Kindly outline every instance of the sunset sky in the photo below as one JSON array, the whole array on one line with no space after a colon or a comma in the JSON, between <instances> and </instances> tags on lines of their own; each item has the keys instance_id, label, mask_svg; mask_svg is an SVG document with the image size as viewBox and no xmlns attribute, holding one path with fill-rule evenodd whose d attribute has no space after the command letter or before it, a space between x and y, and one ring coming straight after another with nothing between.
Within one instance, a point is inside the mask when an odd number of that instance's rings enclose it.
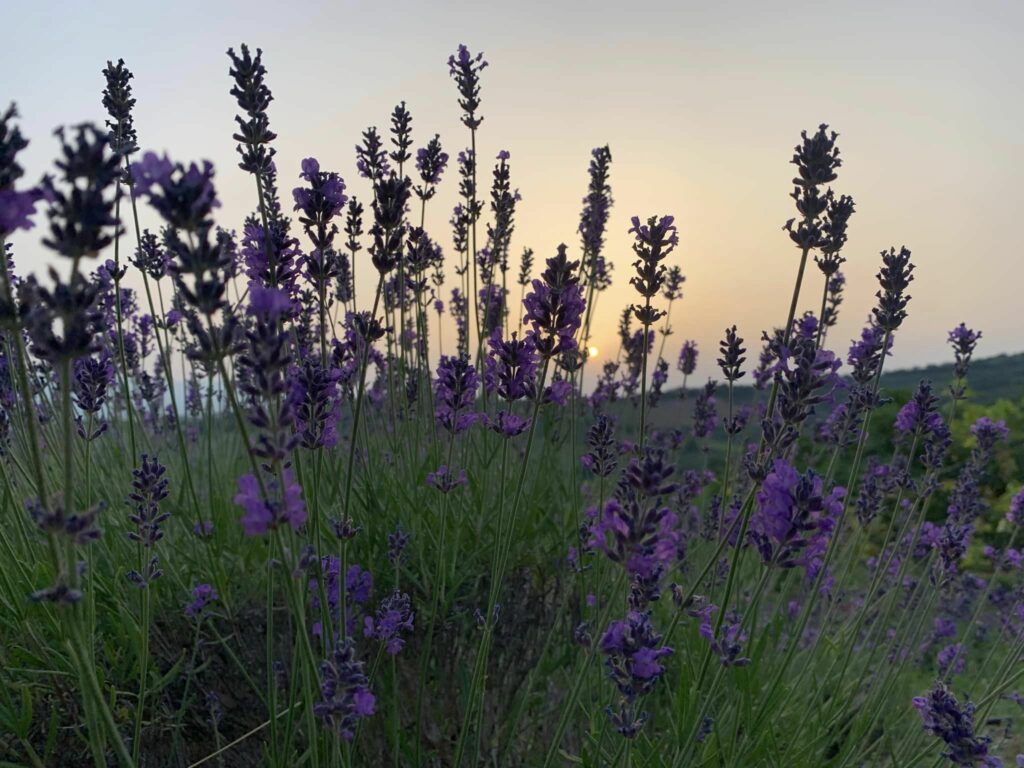
<instances>
[{"instance_id":1,"label":"sunset sky","mask_svg":"<svg viewBox=\"0 0 1024 768\"><path fill-rule=\"evenodd\" d=\"M908 321L897 339L895 367L946 360L945 332L962 320L985 333L978 355L1024 351L1024 316L1019 308L1024 269L1017 229L1022 204L1024 55L1019 45L1024 4L1012 2L664 2L295 2L55 3L9 2L3 12L6 39L0 49L0 106L16 100L30 145L24 155L28 181L47 172L58 147L50 132L58 125L100 119L105 60L121 57L135 74L136 124L142 148L168 152L177 161L209 159L218 167L219 223L236 229L255 203L253 179L237 168L226 48L246 42L265 51L280 178L289 205L302 157L315 156L325 170L338 170L356 195L368 198L367 182L356 175L353 147L370 124L385 130L392 107L405 99L413 115L415 147L437 133L453 159L439 194L427 207L427 230L452 253L448 220L457 196L454 156L469 143L445 60L461 42L485 53L479 147L484 187L496 152L510 150L513 183L522 194L512 248L516 260L524 245L546 259L563 240L579 254L577 226L590 148L609 143L613 156L611 180L615 201L606 242L617 284L600 298L594 342L602 359L615 353L618 311L631 299L629 217L674 214L682 242L673 256L687 277L684 300L672 312L671 366L684 338L696 339L703 353L697 376L714 375L714 352L724 327L736 323L755 357L761 331L784 321L799 254L780 227L793 215L789 161L800 132L826 122L838 132L844 163L834 189L857 200L846 253L848 286L839 329L830 339L846 345L871 310L880 249L906 244L918 265ZM13 238L19 270L37 269L48 259L36 229ZM818 309L821 276L811 271L801 309ZM143 225L158 226L148 211Z\"/></svg>"}]
</instances>

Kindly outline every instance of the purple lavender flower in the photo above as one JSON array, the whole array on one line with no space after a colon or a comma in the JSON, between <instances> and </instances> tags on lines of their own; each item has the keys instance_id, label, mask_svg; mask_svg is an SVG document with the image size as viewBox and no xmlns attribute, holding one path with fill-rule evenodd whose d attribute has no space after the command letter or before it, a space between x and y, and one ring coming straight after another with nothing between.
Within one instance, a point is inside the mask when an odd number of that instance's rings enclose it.
<instances>
[{"instance_id":1,"label":"purple lavender flower","mask_svg":"<svg viewBox=\"0 0 1024 768\"><path fill-rule=\"evenodd\" d=\"M678 486L670 480L674 470L662 450L648 449L642 457L633 458L625 469L614 498L607 501L601 511L594 510L589 528L588 548L602 552L611 560L622 565L634 580L631 601L636 608L657 599L660 593L658 582L667 567L680 556L683 540L678 528L678 516L664 504L663 498L673 493Z\"/></svg>"},{"instance_id":2,"label":"purple lavender flower","mask_svg":"<svg viewBox=\"0 0 1024 768\"><path fill-rule=\"evenodd\" d=\"M574 389L573 384L568 380L561 378L556 378L549 385L544 388L541 399L542 404L552 404L561 407L566 407L568 400Z\"/></svg>"},{"instance_id":3,"label":"purple lavender flower","mask_svg":"<svg viewBox=\"0 0 1024 768\"><path fill-rule=\"evenodd\" d=\"M137 150L137 136L134 126L132 111L135 104L130 83L133 75L126 67L123 59L119 59L115 66L108 59L107 66L102 72L105 78L107 87L103 90L103 104L111 119L105 122L110 131L110 142L112 150L118 154L126 156Z\"/></svg>"},{"instance_id":4,"label":"purple lavender flower","mask_svg":"<svg viewBox=\"0 0 1024 768\"><path fill-rule=\"evenodd\" d=\"M320 558L319 570L314 569L313 574L307 584L310 597L310 606L314 612L321 608L319 579L323 578L328 611L331 620L336 626L340 626L340 613L342 605L342 584L340 559L332 555ZM346 570L344 580L345 598L344 602L347 612L345 624L347 633L352 636L357 628L356 610L368 602L373 586L373 575L357 564L353 564ZM332 521L332 526L339 539L346 540L353 538L359 529L351 525L351 521ZM315 621L311 629L314 636L321 636L324 630L320 622Z\"/></svg>"},{"instance_id":5,"label":"purple lavender flower","mask_svg":"<svg viewBox=\"0 0 1024 768\"><path fill-rule=\"evenodd\" d=\"M591 153L591 159L588 170L589 179L587 196L583 199L584 207L581 214L578 230L582 240L585 257L589 259L588 266L593 278L595 268L603 249L606 226L612 204L611 190L608 179L612 157L608 146L594 148Z\"/></svg>"},{"instance_id":6,"label":"purple lavender flower","mask_svg":"<svg viewBox=\"0 0 1024 768\"><path fill-rule=\"evenodd\" d=\"M506 438L510 438L518 436L527 430L531 423L531 419L522 417L510 411L499 411L493 416L487 417L487 424L490 429L500 435Z\"/></svg>"},{"instance_id":7,"label":"purple lavender flower","mask_svg":"<svg viewBox=\"0 0 1024 768\"><path fill-rule=\"evenodd\" d=\"M972 356L978 342L983 335L968 328L962 323L948 333L948 341L953 348L955 356L954 375L957 383L952 386L953 395L957 399L963 399L965 388L963 382L967 376Z\"/></svg>"},{"instance_id":8,"label":"purple lavender flower","mask_svg":"<svg viewBox=\"0 0 1024 768\"><path fill-rule=\"evenodd\" d=\"M483 59L483 52L478 53L474 56L465 45L460 44L456 53L448 58L449 71L457 86L459 94L458 102L463 111L462 122L467 127L475 131L483 121L483 117L476 115L480 105L480 91L479 78L481 70L488 66L488 62Z\"/></svg>"},{"instance_id":9,"label":"purple lavender flower","mask_svg":"<svg viewBox=\"0 0 1024 768\"><path fill-rule=\"evenodd\" d=\"M333 367L324 368L318 360L305 359L301 365L292 367L289 372L291 383L290 397L292 401L295 415L295 426L304 447L311 450L323 447L330 448L337 444L337 423L340 413L340 403L337 392L337 385L342 373Z\"/></svg>"},{"instance_id":10,"label":"purple lavender flower","mask_svg":"<svg viewBox=\"0 0 1024 768\"><path fill-rule=\"evenodd\" d=\"M437 378L435 382L435 415L438 425L454 435L465 431L480 420L480 415L471 411L476 395L480 380L475 368L464 354L457 357L442 356L437 369Z\"/></svg>"},{"instance_id":11,"label":"purple lavender flower","mask_svg":"<svg viewBox=\"0 0 1024 768\"><path fill-rule=\"evenodd\" d=\"M12 123L18 116L15 105L11 104L5 112L0 113L0 236L4 237L18 229L30 229L33 225L31 218L35 212L36 203L47 198L48 194L44 188L35 188L19 192L14 189L14 183L24 175L23 167L16 161L16 157L29 143L22 135L19 128Z\"/></svg>"},{"instance_id":12,"label":"purple lavender flower","mask_svg":"<svg viewBox=\"0 0 1024 768\"><path fill-rule=\"evenodd\" d=\"M881 253L883 265L877 276L881 287L877 293L878 305L873 311L878 326L887 333L891 333L898 329L907 315L906 308L911 298L905 291L913 279L914 265L910 262L911 252L902 246L898 254L894 248Z\"/></svg>"},{"instance_id":13,"label":"purple lavender flower","mask_svg":"<svg viewBox=\"0 0 1024 768\"><path fill-rule=\"evenodd\" d=\"M50 269L55 285L52 289L43 286L31 275L17 283L18 302L22 308L24 326L31 343L30 349L33 355L54 365L100 351L99 334L105 326L102 312L97 303L98 287L76 271L67 282L61 281L55 270Z\"/></svg>"},{"instance_id":14,"label":"purple lavender flower","mask_svg":"<svg viewBox=\"0 0 1024 768\"><path fill-rule=\"evenodd\" d=\"M698 350L697 343L692 340L687 340L682 345L677 365L677 369L686 377L690 376L695 372L698 356Z\"/></svg>"},{"instance_id":15,"label":"purple lavender flower","mask_svg":"<svg viewBox=\"0 0 1024 768\"><path fill-rule=\"evenodd\" d=\"M371 180L375 185L391 172L386 150L376 127L371 127L362 132L363 144L355 147L358 171L361 176Z\"/></svg>"},{"instance_id":16,"label":"purple lavender flower","mask_svg":"<svg viewBox=\"0 0 1024 768\"><path fill-rule=\"evenodd\" d=\"M436 471L429 472L426 479L427 484L446 494L458 487L466 485L468 481L465 470L452 468L442 464Z\"/></svg>"},{"instance_id":17,"label":"purple lavender flower","mask_svg":"<svg viewBox=\"0 0 1024 768\"><path fill-rule=\"evenodd\" d=\"M39 202L47 199L47 193L43 190L34 188L23 191L16 191L12 189L0 189L0 234L7 235L19 229L30 229L35 225L32 221L36 206Z\"/></svg>"},{"instance_id":18,"label":"purple lavender flower","mask_svg":"<svg viewBox=\"0 0 1024 768\"><path fill-rule=\"evenodd\" d=\"M381 180L375 187L376 192L373 207L375 224L371 230L374 242L371 248L371 260L379 273L386 275L397 267L402 253L402 243L404 236L404 217L405 207L409 197L411 183L408 178L400 179L393 175Z\"/></svg>"},{"instance_id":19,"label":"purple lavender flower","mask_svg":"<svg viewBox=\"0 0 1024 768\"><path fill-rule=\"evenodd\" d=\"M118 226L114 213L115 208L114 187L120 175L120 157L110 151L108 135L90 124L82 124L73 128L73 139L62 129L56 131L61 143L62 158L56 162L61 172L61 181L59 185L51 178L44 179L42 187L49 203L50 235L42 241L45 246L66 257L73 259L95 256L112 241Z\"/></svg>"},{"instance_id":20,"label":"purple lavender flower","mask_svg":"<svg viewBox=\"0 0 1024 768\"><path fill-rule=\"evenodd\" d=\"M1009 431L1004 420L994 421L989 417L985 416L980 418L971 426L970 431L977 439L979 451L990 452L998 442L1007 442Z\"/></svg>"},{"instance_id":21,"label":"purple lavender flower","mask_svg":"<svg viewBox=\"0 0 1024 768\"><path fill-rule=\"evenodd\" d=\"M284 485L283 491L278 488L279 484L276 477L266 478L267 493L275 498L265 499L256 478L253 474L245 474L239 480L239 491L234 498L234 502L243 508L244 512L241 521L246 536L260 536L284 523L288 524L294 529L298 529L306 522L306 510L302 495L302 489L295 480L291 468L282 470Z\"/></svg>"},{"instance_id":22,"label":"purple lavender flower","mask_svg":"<svg viewBox=\"0 0 1024 768\"><path fill-rule=\"evenodd\" d=\"M563 352L570 352L577 348L575 336L580 327L585 306L576 274L579 265L577 261L569 262L566 253L566 245L560 244L556 256L547 260L547 267L539 279L534 280L532 284L533 290L524 298L525 316L523 321L531 326L526 335L531 338L537 351L542 357L549 358Z\"/></svg>"},{"instance_id":23,"label":"purple lavender flower","mask_svg":"<svg viewBox=\"0 0 1024 768\"><path fill-rule=\"evenodd\" d=\"M293 304L285 291L277 288L266 288L257 284L250 284L248 314L257 317L267 323L273 323L293 311Z\"/></svg>"},{"instance_id":24,"label":"purple lavender flower","mask_svg":"<svg viewBox=\"0 0 1024 768\"><path fill-rule=\"evenodd\" d=\"M857 383L865 387L872 384L882 360L883 356L891 354L892 340L888 340L888 346L883 350L882 346L885 339L885 333L881 327L873 323L869 320L869 324L862 331L860 337L852 342L847 355L847 362L852 370L851 375Z\"/></svg>"},{"instance_id":25,"label":"purple lavender flower","mask_svg":"<svg viewBox=\"0 0 1024 768\"><path fill-rule=\"evenodd\" d=\"M712 620L712 614L719 609L715 605L708 603L704 608L695 612L702 621L699 627L699 635L708 642L713 653L718 656L722 665L740 667L745 666L752 662L750 658L740 656L743 644L747 641L747 634L743 631L741 621L727 621L723 623L720 632L716 635Z\"/></svg>"},{"instance_id":26,"label":"purple lavender flower","mask_svg":"<svg viewBox=\"0 0 1024 768\"><path fill-rule=\"evenodd\" d=\"M813 558L819 553L803 551L814 541L816 532L830 533L833 519L839 515L842 509L841 499L845 496L846 490L837 486L826 496L823 491L823 479L810 470L802 475L789 463L783 459L776 459L770 472L764 480L756 498L757 507L750 520L750 536L764 562L783 568L803 565L809 569L813 568Z\"/></svg>"},{"instance_id":27,"label":"purple lavender flower","mask_svg":"<svg viewBox=\"0 0 1024 768\"><path fill-rule=\"evenodd\" d=\"M745 375L741 368L746 359L745 356L746 350L743 346L743 339L737 335L737 329L735 325L725 330L725 337L720 343L720 352L721 356L717 361L725 379L730 382L735 382ZM679 365L682 369L682 359Z\"/></svg>"},{"instance_id":28,"label":"purple lavender flower","mask_svg":"<svg viewBox=\"0 0 1024 768\"><path fill-rule=\"evenodd\" d=\"M590 451L581 457L582 465L599 477L606 477L613 473L618 465L618 452L615 439L615 424L610 417L600 414L588 432L587 441Z\"/></svg>"},{"instance_id":29,"label":"purple lavender flower","mask_svg":"<svg viewBox=\"0 0 1024 768\"><path fill-rule=\"evenodd\" d=\"M417 150L416 159L416 167L420 174L423 184L415 189L417 196L424 201L431 199L434 195L449 160L449 155L443 151L439 135L435 135L426 146Z\"/></svg>"},{"instance_id":30,"label":"purple lavender flower","mask_svg":"<svg viewBox=\"0 0 1024 768\"><path fill-rule=\"evenodd\" d=\"M960 675L964 670L966 663L966 651L964 647L961 643L957 643L946 646L940 650L936 657L936 664L941 675L947 679L952 676Z\"/></svg>"},{"instance_id":31,"label":"purple lavender flower","mask_svg":"<svg viewBox=\"0 0 1024 768\"><path fill-rule=\"evenodd\" d=\"M509 152L503 150L497 154L498 163L494 166L490 206L493 216L493 224L488 224L487 233L491 251L491 260L498 265L503 274L507 272L510 241L514 230L514 217L516 205L522 199L518 189L512 190L510 180L510 171L507 160L511 157ZM493 280L492 269L488 268L482 271L481 276L487 283Z\"/></svg>"},{"instance_id":32,"label":"purple lavender flower","mask_svg":"<svg viewBox=\"0 0 1024 768\"><path fill-rule=\"evenodd\" d=\"M186 617L201 620L205 614L210 605L219 599L217 592L210 584L200 583L192 589L190 602L185 607L184 612Z\"/></svg>"},{"instance_id":33,"label":"purple lavender flower","mask_svg":"<svg viewBox=\"0 0 1024 768\"><path fill-rule=\"evenodd\" d=\"M924 434L940 430L945 427L943 420L937 409L938 399L932 394L930 382L921 381L912 398L898 411L894 425L897 431L904 435L915 434Z\"/></svg>"},{"instance_id":34,"label":"purple lavender flower","mask_svg":"<svg viewBox=\"0 0 1024 768\"><path fill-rule=\"evenodd\" d=\"M238 166L243 170L267 180L273 172L275 150L268 145L277 137L269 128L269 121L266 110L273 97L265 82L266 70L262 63L262 50L257 49L255 58L251 56L248 46L243 43L240 47L241 55L236 55L233 49L228 49L227 53L232 63L229 73L235 82L230 92L246 115L246 120L237 114L235 120L238 125L238 132L232 137L239 143L236 148L243 161Z\"/></svg>"},{"instance_id":35,"label":"purple lavender flower","mask_svg":"<svg viewBox=\"0 0 1024 768\"><path fill-rule=\"evenodd\" d=\"M821 225L821 238L818 244L822 256L816 256L815 261L826 279L827 291L831 288L830 282L838 273L839 268L846 260L840 252L846 243L848 222L855 210L854 202L851 197L844 195L836 197L830 188L826 193L827 209Z\"/></svg>"},{"instance_id":36,"label":"purple lavender flower","mask_svg":"<svg viewBox=\"0 0 1024 768\"><path fill-rule=\"evenodd\" d=\"M98 525L99 514L106 508L106 502L101 502L85 510L68 512L64 509L60 499L55 497L48 509L34 499L25 501L25 505L30 517L39 530L47 536L61 536L63 541L73 545L83 545L97 540L103 535ZM58 573L53 584L32 593L30 597L34 602L48 602L70 604L78 602L83 596L82 590L71 587L67 582L67 574Z\"/></svg>"},{"instance_id":37,"label":"purple lavender flower","mask_svg":"<svg viewBox=\"0 0 1024 768\"><path fill-rule=\"evenodd\" d=\"M962 467L949 497L946 520L933 544L939 555L938 573L933 575L933 580L946 580L956 573L960 562L966 553L974 528L974 522L987 511L987 504L980 490L982 475L986 466L990 461L997 442L1006 440L1008 432L1004 422L993 422L989 417L982 417L970 428L977 440L968 460Z\"/></svg>"},{"instance_id":38,"label":"purple lavender flower","mask_svg":"<svg viewBox=\"0 0 1024 768\"><path fill-rule=\"evenodd\" d=\"M649 614L638 611L630 611L624 620L617 620L610 623L600 640L600 648L605 655L608 674L620 693L620 701L617 710L609 706L606 711L620 734L627 738L635 738L648 718L647 713L635 711L638 700L651 692L665 671L660 659L673 654L673 649L661 644L662 636L656 633L651 623Z\"/></svg>"},{"instance_id":39,"label":"purple lavender flower","mask_svg":"<svg viewBox=\"0 0 1024 768\"><path fill-rule=\"evenodd\" d=\"M974 713L976 708L969 701L961 708L955 697L940 682L930 693L913 699L913 704L920 714L926 731L945 742L947 749L942 754L956 765L966 768L981 766L988 768L1000 768L1003 762L988 753L991 738L975 736Z\"/></svg>"},{"instance_id":40,"label":"purple lavender flower","mask_svg":"<svg viewBox=\"0 0 1024 768\"><path fill-rule=\"evenodd\" d=\"M490 351L485 361L485 385L488 391L495 392L503 399L509 402L524 398L532 399L536 396L537 358L533 337L529 335L520 340L515 332L509 340L503 340L500 327L494 331L488 339Z\"/></svg>"},{"instance_id":41,"label":"purple lavender flower","mask_svg":"<svg viewBox=\"0 0 1024 768\"><path fill-rule=\"evenodd\" d=\"M646 299L646 303L633 305L633 312L637 319L646 327L651 326L666 313L650 306L650 299L658 295L665 281L667 269L661 262L678 246L678 231L672 216L650 217L645 224L641 224L639 217L635 216L631 220L632 225L628 232L635 235L634 251L638 258L633 265L637 274L630 281L640 295Z\"/></svg>"},{"instance_id":42,"label":"purple lavender flower","mask_svg":"<svg viewBox=\"0 0 1024 768\"><path fill-rule=\"evenodd\" d=\"M307 158L302 161L302 172L299 176L309 184L305 187L293 188L294 210L301 213L299 220L303 225L315 248L321 252L331 247L334 236L339 229L331 220L340 214L348 199L345 193L345 183L337 173L321 171L318 161L313 158Z\"/></svg>"},{"instance_id":43,"label":"purple lavender flower","mask_svg":"<svg viewBox=\"0 0 1024 768\"><path fill-rule=\"evenodd\" d=\"M717 414L715 393L717 388L717 382L709 379L697 398L694 406L693 415L694 424L693 429L694 437L699 440L706 438L714 432L718 419Z\"/></svg>"},{"instance_id":44,"label":"purple lavender flower","mask_svg":"<svg viewBox=\"0 0 1024 768\"><path fill-rule=\"evenodd\" d=\"M833 276L828 279L826 286L826 295L827 303L821 321L823 328L823 339L828 328L834 327L838 321L838 316L839 308L843 301L843 294L846 282L846 279L842 272L836 272Z\"/></svg>"},{"instance_id":45,"label":"purple lavender flower","mask_svg":"<svg viewBox=\"0 0 1024 768\"><path fill-rule=\"evenodd\" d=\"M489 335L495 332L500 333L504 324L506 297L506 291L498 284L491 284L483 286L479 291L477 307L484 335Z\"/></svg>"},{"instance_id":46,"label":"purple lavender flower","mask_svg":"<svg viewBox=\"0 0 1024 768\"><path fill-rule=\"evenodd\" d=\"M778 362L773 366L778 395L775 420L764 419L762 424L767 441L780 449L790 447L799 434L799 428L814 412L817 405L825 401L839 381L837 373L841 363L831 351L818 348L814 339L798 335L791 339L790 344L777 346Z\"/></svg>"},{"instance_id":47,"label":"purple lavender flower","mask_svg":"<svg viewBox=\"0 0 1024 768\"><path fill-rule=\"evenodd\" d=\"M212 182L214 170L210 161L204 161L200 167L191 162L187 168L180 163L174 163L165 155L161 157L152 152L145 152L141 161L132 164L131 171L137 194L145 197L170 226L192 232L209 227L212 210L220 206Z\"/></svg>"},{"instance_id":48,"label":"purple lavender flower","mask_svg":"<svg viewBox=\"0 0 1024 768\"><path fill-rule=\"evenodd\" d=\"M389 154L390 159L401 168L411 157L408 151L412 144L411 133L412 117L404 100L392 110L391 121L392 144L397 148Z\"/></svg>"},{"instance_id":49,"label":"purple lavender flower","mask_svg":"<svg viewBox=\"0 0 1024 768\"><path fill-rule=\"evenodd\" d=\"M108 390L116 375L110 353L103 352L96 356L81 357L75 360L73 366L73 395L76 405L83 411L95 417L99 414L107 400ZM78 426L79 435L86 441L93 441L108 430L108 423L101 419L88 434L85 426L80 419Z\"/></svg>"},{"instance_id":50,"label":"purple lavender flower","mask_svg":"<svg viewBox=\"0 0 1024 768\"><path fill-rule=\"evenodd\" d=\"M400 524L394 532L388 534L387 538L388 544L388 559L393 565L397 565L401 560L405 549L410 539L410 535L402 529Z\"/></svg>"},{"instance_id":51,"label":"purple lavender flower","mask_svg":"<svg viewBox=\"0 0 1024 768\"><path fill-rule=\"evenodd\" d=\"M1006 517L1007 521L1016 525L1024 525L1024 487L1022 487L1015 496L1011 498L1008 511Z\"/></svg>"},{"instance_id":52,"label":"purple lavender flower","mask_svg":"<svg viewBox=\"0 0 1024 768\"><path fill-rule=\"evenodd\" d=\"M365 663L357 661L353 641L349 638L337 645L331 659L322 662L320 672L320 684L321 700L314 705L314 713L325 721L326 725L346 741L352 741L359 720L373 716L375 709L375 697L369 687L369 680L365 672Z\"/></svg>"},{"instance_id":53,"label":"purple lavender flower","mask_svg":"<svg viewBox=\"0 0 1024 768\"><path fill-rule=\"evenodd\" d=\"M156 235L147 229L142 232L139 244L135 251L131 260L134 266L154 280L160 280L166 275L170 262L169 256Z\"/></svg>"},{"instance_id":54,"label":"purple lavender flower","mask_svg":"<svg viewBox=\"0 0 1024 768\"><path fill-rule=\"evenodd\" d=\"M126 499L135 509L128 519L136 527L136 531L129 531L127 535L130 540L138 542L144 547L150 548L163 537L162 525L170 516L170 512L160 512L160 502L168 496L168 481L165 475L166 467L159 463L157 457L143 454L140 467L133 470L132 490Z\"/></svg>"},{"instance_id":55,"label":"purple lavender flower","mask_svg":"<svg viewBox=\"0 0 1024 768\"><path fill-rule=\"evenodd\" d=\"M409 595L396 589L393 593L383 600L377 610L375 616L367 616L364 620L364 635L369 638L374 638L383 643L388 654L394 656L401 652L405 643L402 633L411 633L413 629L414 614L411 609L411 603Z\"/></svg>"},{"instance_id":56,"label":"purple lavender flower","mask_svg":"<svg viewBox=\"0 0 1024 768\"><path fill-rule=\"evenodd\" d=\"M806 252L816 247L828 248L828 239L823 233L820 217L828 207L832 194L821 195L819 187L837 178L836 169L841 166L839 151L835 146L836 132L829 133L827 124L821 124L815 134L808 136L806 131L801 132L802 143L795 147L792 163L798 167L798 175L793 181L795 188L791 195L801 216L798 225L794 228L794 219L790 219L784 226L794 244Z\"/></svg>"}]
</instances>

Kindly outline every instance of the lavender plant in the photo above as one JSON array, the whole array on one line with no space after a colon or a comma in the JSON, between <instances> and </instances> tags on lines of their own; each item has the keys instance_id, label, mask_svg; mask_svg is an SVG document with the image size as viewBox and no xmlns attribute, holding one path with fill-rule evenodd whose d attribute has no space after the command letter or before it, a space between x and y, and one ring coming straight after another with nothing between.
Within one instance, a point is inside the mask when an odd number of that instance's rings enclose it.
<instances>
[{"instance_id":1,"label":"lavender plant","mask_svg":"<svg viewBox=\"0 0 1024 768\"><path fill-rule=\"evenodd\" d=\"M834 350L845 293L854 199L831 189L842 166L836 132L803 132L793 155L796 216L783 227L800 257L784 324L765 328L755 367L748 364L749 332L730 325L719 339L697 339L680 312L686 239L670 214L622 221L612 214L611 149L592 150L575 245L559 244L542 263L515 226L522 207L507 150L496 153L489 192L478 187L483 55L461 45L447 63L469 144L446 176L452 138L421 136L405 101L357 139L354 173L324 170L312 155L301 161L291 210L281 202L264 53L244 45L228 51L239 166L256 188L243 222L220 221L213 164L178 162L150 150L135 124L134 77L123 60L104 68L106 125L63 128L54 175L27 186L19 157L26 145L13 106L0 114L0 466L4 485L0 630L0 760L12 765L531 766L1002 766L1018 752L1024 629L1020 404L975 402L980 332L960 323L949 334L948 381L921 381L912 392L889 387L887 373L911 313L912 255L906 247L883 249L868 321L844 351ZM619 347L584 386L598 299L612 283L609 233L633 237L633 297L619 313ZM56 266L34 275L21 268L20 237L42 218ZM701 348L718 343L717 374L691 393ZM443 226L426 208L448 184L460 200ZM684 334L673 374L664 353L677 324ZM804 285L812 258L822 278L820 295ZM163 227L140 228L139 207L151 208ZM522 255L511 295L507 271L514 252ZM372 302L356 289L375 275Z\"/></svg>"}]
</instances>

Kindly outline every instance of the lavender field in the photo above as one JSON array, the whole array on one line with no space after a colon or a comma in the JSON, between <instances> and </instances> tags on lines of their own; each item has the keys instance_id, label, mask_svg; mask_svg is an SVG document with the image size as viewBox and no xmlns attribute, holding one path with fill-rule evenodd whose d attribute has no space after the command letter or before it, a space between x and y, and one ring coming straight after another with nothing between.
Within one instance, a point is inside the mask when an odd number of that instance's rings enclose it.
<instances>
[{"instance_id":1,"label":"lavender field","mask_svg":"<svg viewBox=\"0 0 1024 768\"><path fill-rule=\"evenodd\" d=\"M1024 766L1024 394L1018 358L996 358L954 300L944 307L936 345L947 364L921 375L899 372L922 359L904 352L922 273L943 269L892 230L884 243L855 242L859 206L844 178L871 155L846 156L844 126L793 121L790 144L766 148L790 214L765 235L786 247L787 267L758 275L772 308L755 325L722 327L713 341L690 335L687 303L703 286L689 277L688 233L671 207L641 208L615 191L621 169L610 144L572 158L578 213L559 224L563 245L535 251L522 235L517 155L495 146L488 109L504 95L490 80L503 61L454 43L450 59L411 64L444 84L459 131L441 136L416 116L416 93L389 92L394 111L359 116L371 128L343 139L345 163L332 165L312 146L299 162L283 162L275 71L293 66L272 45L235 44L212 73L235 124L197 115L208 135L237 148L233 165L151 148L137 109L160 96L108 43L96 49L93 123L69 115L54 137L28 134L18 103L0 109L0 476L0 766L370 766L809 767ZM29 142L58 148L42 179L25 171ZM848 261L871 261L869 286L848 290ZM223 215L224 190L244 189L244 218Z\"/></svg>"}]
</instances>

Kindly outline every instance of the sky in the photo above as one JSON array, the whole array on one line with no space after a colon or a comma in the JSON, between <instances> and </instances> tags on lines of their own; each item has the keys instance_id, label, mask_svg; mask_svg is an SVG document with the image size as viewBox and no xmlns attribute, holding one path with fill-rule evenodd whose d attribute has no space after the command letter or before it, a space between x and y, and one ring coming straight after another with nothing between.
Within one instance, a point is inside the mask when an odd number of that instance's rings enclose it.
<instances>
[{"instance_id":1,"label":"sky","mask_svg":"<svg viewBox=\"0 0 1024 768\"><path fill-rule=\"evenodd\" d=\"M5 32L0 51L0 104L16 101L29 145L22 158L30 181L49 171L57 150L54 127L104 118L100 101L106 60L123 58L134 74L139 145L185 162L208 158L218 168L219 224L236 229L256 204L254 180L236 166L227 48L244 42L262 48L274 99L269 111L282 191L297 185L301 159L312 156L344 177L351 191L366 200L369 186L355 173L354 147L366 127L387 128L392 107L404 99L413 115L415 148L437 133L453 160L437 197L427 205L427 230L454 259L448 222L458 191L453 157L469 143L445 60L461 42L486 55L478 145L483 185L499 149L511 152L512 183L522 193L511 250L516 262L524 245L547 259L562 241L579 257L578 221L592 147L611 146L613 203L605 253L614 264L615 285L599 299L593 337L600 362L617 351L616 324L621 308L633 300L629 217L674 214L681 243L670 259L686 274L683 300L674 306L666 355L673 367L683 339L696 339L702 354L696 378L715 375L714 357L724 329L736 323L754 359L762 330L783 324L800 255L781 228L793 212L790 157L801 132L827 122L838 133L843 162L833 188L857 201L846 250L847 293L832 341L843 345L857 334L873 304L880 250L906 245L917 265L909 318L896 339L895 368L948 360L947 331L962 321L984 333L977 355L1024 351L1024 320L1019 309L1024 266L1016 225L1024 201L1019 176L1024 166L1024 47L1018 46L1024 5L1017 2L769 2L758 0L708 2L490 2L307 2L32 2L0 0ZM36 229L13 237L19 271L33 271L51 262ZM800 310L819 308L822 277L810 270ZM159 226L154 215L143 212L143 226Z\"/></svg>"}]
</instances>

